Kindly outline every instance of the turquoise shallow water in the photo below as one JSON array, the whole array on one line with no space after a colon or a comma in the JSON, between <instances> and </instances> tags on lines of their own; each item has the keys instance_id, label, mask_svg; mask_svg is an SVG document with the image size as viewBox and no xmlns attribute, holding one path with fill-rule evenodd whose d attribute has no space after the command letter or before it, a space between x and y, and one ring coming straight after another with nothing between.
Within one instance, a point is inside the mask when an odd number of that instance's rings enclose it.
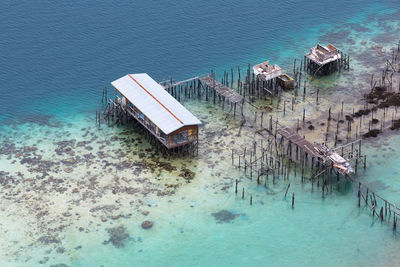
<instances>
[{"instance_id":1,"label":"turquoise shallow water","mask_svg":"<svg viewBox=\"0 0 400 267\"><path fill-rule=\"evenodd\" d=\"M319 189L312 192L310 183L301 184L299 176L290 176L291 185L289 194L295 193L295 208L291 208L290 197L283 198L288 181L268 182L266 187L256 184L230 165L230 149L241 149L256 138L251 128L244 127L241 136L237 136L240 123L227 116L228 110L205 102L189 101L184 104L205 123L200 132L200 152L197 158L176 158L168 162L155 152L141 134L128 127L94 127L94 110L99 107L101 88L108 85L110 81L129 72L147 72L157 80L173 77L182 79L214 69L218 74L232 67L241 66L243 73L248 62L257 63L267 57L290 71L294 57L299 58L317 41L332 42L352 56L352 70L348 73L313 80L305 104L308 118L322 116L326 107L340 108L338 99L347 103L355 102L369 81L370 73L384 65L384 57L376 54L374 46L381 45L386 52L398 42L400 30L396 0L379 4L362 1L345 1L331 5L324 3L286 1L278 3L255 1L251 3L234 2L227 5L219 2L155 3L137 3L129 5L117 1L106 3L56 3L4 2L0 12L4 29L0 33L1 64L0 79L2 83L0 102L1 125L0 138L1 203L0 208L1 266L49 266L62 263L72 266L302 266L398 266L400 245L397 233L392 231L391 222L380 223L365 207L357 208L357 188L343 181L340 188L322 198ZM359 173L359 178L393 202L400 205L398 197L400 183L397 157L400 139L394 131L390 136L368 141L365 146L369 164L366 172ZM234 194L234 179L240 179L240 187L246 190L245 200ZM281 119L293 123L303 110L299 99L299 109ZM154 226L146 231L139 226L144 219L154 220ZM187 168L194 172L194 180L183 179L181 171ZM315 88L320 88L321 105L314 107ZM271 115L282 116L282 110L272 110ZM249 206L249 194L253 194L253 205ZM313 16L303 15L313 9ZM212 215L225 210L220 217Z\"/></svg>"}]
</instances>

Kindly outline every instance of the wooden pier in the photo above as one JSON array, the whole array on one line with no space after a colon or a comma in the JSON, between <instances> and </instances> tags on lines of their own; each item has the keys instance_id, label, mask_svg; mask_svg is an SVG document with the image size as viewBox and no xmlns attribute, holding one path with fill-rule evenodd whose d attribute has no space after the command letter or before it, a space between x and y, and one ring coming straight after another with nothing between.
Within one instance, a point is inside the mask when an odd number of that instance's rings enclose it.
<instances>
[{"instance_id":1,"label":"wooden pier","mask_svg":"<svg viewBox=\"0 0 400 267\"><path fill-rule=\"evenodd\" d=\"M200 76L195 76L191 78L184 80L180 81L176 81L171 79L171 80L167 82L168 81L160 82L160 83L167 91L171 88L181 86L185 84L189 83L193 81L199 80L200 78L204 76L204 75Z\"/></svg>"},{"instance_id":2,"label":"wooden pier","mask_svg":"<svg viewBox=\"0 0 400 267\"><path fill-rule=\"evenodd\" d=\"M284 138L289 142L289 146L293 145L292 144L296 145L299 149L303 151L307 154L313 157L321 157L319 150L311 143L303 137L302 137L295 131L294 130L287 127L281 127L277 130L277 134L281 135Z\"/></svg>"},{"instance_id":3,"label":"wooden pier","mask_svg":"<svg viewBox=\"0 0 400 267\"><path fill-rule=\"evenodd\" d=\"M242 102L243 98L243 96L238 93L234 90L219 82L209 75L208 75L204 77L200 77L199 80L204 83L204 85L211 89L219 95L223 97L229 101L230 102L234 104Z\"/></svg>"},{"instance_id":4,"label":"wooden pier","mask_svg":"<svg viewBox=\"0 0 400 267\"><path fill-rule=\"evenodd\" d=\"M232 164L239 169L244 171L245 175L251 179L256 178L257 185L267 187L267 183L270 179L273 184L280 182L288 182L284 195L283 200L286 200L287 193L293 180L289 180L289 174L293 173L295 178L301 172L301 182L304 183L308 180L311 181L311 192L314 192L314 183L321 190L321 194L323 198L332 192L332 187L335 182L338 191L342 183L339 178L339 172L335 172L337 179L333 179L332 170L335 169L331 166L332 160L325 158L327 164L316 165L316 171L317 175L311 175L311 179L306 179L306 163L302 159L297 165L289 154L279 154L275 158L273 150L274 146L270 139L265 146L261 142L261 145L254 142L252 147L244 148L243 152L232 151ZM359 181L354 174L345 174L343 179L345 182L349 181L358 186L357 196L358 200L358 207L367 207L373 218L393 225L393 230L397 231L397 223L400 216L400 210L394 203L389 201L369 188L369 186ZM365 170L366 166L365 156L361 156L361 143L359 139L355 141L335 149L334 150L342 151L342 156L345 149L353 151L349 155L353 154L353 159L357 160L361 159L358 163L363 163ZM284 128L284 132L279 130L282 134L291 133L286 137L292 140L296 135ZM238 194L238 186L239 180L235 181L235 194ZM250 196L250 205L253 205L253 195L248 193ZM243 186L241 199L245 198L245 190ZM291 206L294 207L294 191L291 200ZM359 146L357 150L355 143ZM286 150L281 147L282 152ZM319 156L322 160L324 157ZM301 171L297 170L301 167Z\"/></svg>"},{"instance_id":5,"label":"wooden pier","mask_svg":"<svg viewBox=\"0 0 400 267\"><path fill-rule=\"evenodd\" d=\"M395 229L400 211L395 205L375 193L366 185L356 179L357 169L361 166L366 167L366 157L361 154L361 137L368 138L376 132L381 132L389 128L394 129L400 128L400 120L396 120L393 112L391 125L385 127L385 121L388 102L384 102L380 97L397 97L396 89L400 89L400 81L396 75L400 72L398 60L400 59L400 41L387 64L378 80L372 74L371 85L371 93L363 110L344 115L342 101L342 110L334 120L330 108L327 112L326 144L330 133L331 120L336 121L335 143L334 148L329 148L324 144L313 143L297 133L300 128L298 118L296 130L282 125L270 118L269 123L264 123L264 119L268 113L265 109L261 110L252 104L257 98L266 100L268 96L272 106L272 99L277 95L277 108L283 97L281 87L271 79L267 80L252 73L249 63L246 76L242 80L240 68L238 66L236 81L233 70L225 72L220 83L216 80L214 72L180 81L171 80L158 83L174 98L180 102L193 98L209 101L218 102L224 109L224 103L228 102L232 105L230 110L235 112L237 103L241 104L243 121L239 131L239 136L243 125L248 121L255 134L261 135L261 142L245 147L243 151L232 151L232 164L244 170L245 174L251 178L255 175L258 184L266 183L271 176L273 183L278 179L289 180L289 173L301 173L302 184L310 180L313 193L315 182L318 188L322 185L322 198L329 192L328 183L332 193L332 185L336 179L331 179L336 174L338 191L342 181L351 181L359 184L358 199L359 205L362 198L375 216L381 219L393 217L393 225ZM329 44L327 48L316 47L318 51L322 51L323 56L307 55L297 67L295 59L293 69L295 89L294 98L283 101L283 115L285 115L286 102L291 100L294 113L294 103L304 79L303 96L304 102L306 94L306 83L309 75L302 75L302 70L312 74L326 74L336 70L349 69L349 56L345 55ZM115 96L115 100L108 99L106 109L103 114L107 119L107 125L117 125L130 120L137 124L149 141L165 147L167 135L159 135L152 125L141 120L139 114L127 106L128 102ZM347 144L338 146L339 124L347 120ZM373 128L377 110L383 108L384 112L379 130ZM243 114L243 106L248 103L252 107L256 108L254 119L245 117L249 114ZM183 151L192 147L197 147L197 136L195 142L189 142L188 146L178 146L172 150ZM100 112L96 113L96 124L100 125L101 117ZM354 172L346 165L351 160L354 164ZM107 90L103 90L102 103L107 97ZM351 127L357 117L359 121L359 126ZM368 132L362 130L362 122L365 130L365 121L368 125ZM305 124L305 109L303 109L303 128ZM319 90L316 94L316 104L318 105ZM285 198L290 186L290 181L285 192ZM355 138L353 139L352 128L355 128ZM253 198L250 194L250 204L254 203ZM294 192L292 198L292 208L294 204ZM373 104L372 108L368 108L368 104ZM180 120L180 116L174 119Z\"/></svg>"}]
</instances>

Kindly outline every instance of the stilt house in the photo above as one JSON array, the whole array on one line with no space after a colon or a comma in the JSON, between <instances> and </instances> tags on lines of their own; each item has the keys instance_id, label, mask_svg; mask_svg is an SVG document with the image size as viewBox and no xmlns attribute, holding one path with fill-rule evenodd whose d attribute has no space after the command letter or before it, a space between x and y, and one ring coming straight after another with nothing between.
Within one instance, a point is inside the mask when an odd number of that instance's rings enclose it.
<instances>
[{"instance_id":1,"label":"stilt house","mask_svg":"<svg viewBox=\"0 0 400 267\"><path fill-rule=\"evenodd\" d=\"M124 110L137 120L144 128L156 138L168 149L170 149L189 144L197 144L198 140L198 126L202 123L172 96L159 84L155 81L145 72L140 74L128 74L112 82L112 85L121 96L117 98L117 102L122 106Z\"/></svg>"},{"instance_id":2,"label":"stilt house","mask_svg":"<svg viewBox=\"0 0 400 267\"><path fill-rule=\"evenodd\" d=\"M261 63L253 66L253 73L260 78L264 79L266 81L271 80L282 75L282 71L280 67L277 65L270 65L268 61Z\"/></svg>"},{"instance_id":3,"label":"stilt house","mask_svg":"<svg viewBox=\"0 0 400 267\"><path fill-rule=\"evenodd\" d=\"M310 48L310 52L306 55L308 68L312 73L328 74L335 70L339 69L339 60L341 59L341 55L336 47L329 43L327 46L321 46L319 43L317 46Z\"/></svg>"},{"instance_id":4,"label":"stilt house","mask_svg":"<svg viewBox=\"0 0 400 267\"><path fill-rule=\"evenodd\" d=\"M278 84L283 88L288 89L290 89L294 87L294 80L290 76L286 74L282 74L282 69L277 65L270 65L268 60L259 64L253 66L253 72L261 81L265 81L269 82L273 84L277 83Z\"/></svg>"}]
</instances>

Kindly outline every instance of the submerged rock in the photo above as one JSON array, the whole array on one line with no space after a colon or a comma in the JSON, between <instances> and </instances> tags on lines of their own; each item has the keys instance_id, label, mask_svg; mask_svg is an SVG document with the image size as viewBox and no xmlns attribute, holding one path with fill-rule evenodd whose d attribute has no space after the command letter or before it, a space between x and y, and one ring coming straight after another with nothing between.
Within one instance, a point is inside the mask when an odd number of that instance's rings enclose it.
<instances>
[{"instance_id":1,"label":"submerged rock","mask_svg":"<svg viewBox=\"0 0 400 267\"><path fill-rule=\"evenodd\" d=\"M112 211L117 209L117 207L116 206L111 204L112 205L106 205L98 206L94 207L89 210L91 212L95 212L103 210L103 211L112 212Z\"/></svg>"},{"instance_id":2,"label":"submerged rock","mask_svg":"<svg viewBox=\"0 0 400 267\"><path fill-rule=\"evenodd\" d=\"M186 168L183 168L181 171L180 175L178 175L182 177L188 182L194 178L195 174L195 173L190 170Z\"/></svg>"},{"instance_id":3,"label":"submerged rock","mask_svg":"<svg viewBox=\"0 0 400 267\"><path fill-rule=\"evenodd\" d=\"M149 213L149 211L147 210L143 210L142 212L142 216L143 215L147 216Z\"/></svg>"},{"instance_id":4,"label":"submerged rock","mask_svg":"<svg viewBox=\"0 0 400 267\"><path fill-rule=\"evenodd\" d=\"M65 252L65 248L63 247L58 247L56 250L57 253L61 254Z\"/></svg>"},{"instance_id":5,"label":"submerged rock","mask_svg":"<svg viewBox=\"0 0 400 267\"><path fill-rule=\"evenodd\" d=\"M141 225L143 229L149 229L153 226L153 222L147 220L143 222L142 223Z\"/></svg>"},{"instance_id":6,"label":"submerged rock","mask_svg":"<svg viewBox=\"0 0 400 267\"><path fill-rule=\"evenodd\" d=\"M49 259L49 257L45 256L47 257L44 257L41 261L40 259L39 264L43 264L47 263L47 262Z\"/></svg>"},{"instance_id":7,"label":"submerged rock","mask_svg":"<svg viewBox=\"0 0 400 267\"><path fill-rule=\"evenodd\" d=\"M363 135L364 138L375 137L377 137L381 132L382 134L382 131L378 129L373 129L368 132L364 134Z\"/></svg>"},{"instance_id":8,"label":"submerged rock","mask_svg":"<svg viewBox=\"0 0 400 267\"><path fill-rule=\"evenodd\" d=\"M39 238L38 241L44 244L60 243L60 240L55 237L51 236L43 236Z\"/></svg>"},{"instance_id":9,"label":"submerged rock","mask_svg":"<svg viewBox=\"0 0 400 267\"><path fill-rule=\"evenodd\" d=\"M76 163L75 159L73 158L67 158L69 159L62 160L62 164L63 163L66 165L72 165Z\"/></svg>"},{"instance_id":10,"label":"submerged rock","mask_svg":"<svg viewBox=\"0 0 400 267\"><path fill-rule=\"evenodd\" d=\"M214 213L210 214L217 220L217 223L228 223L234 220L235 218L240 216L242 214L235 214L227 210L221 210L221 211Z\"/></svg>"},{"instance_id":11,"label":"submerged rock","mask_svg":"<svg viewBox=\"0 0 400 267\"><path fill-rule=\"evenodd\" d=\"M109 240L103 242L103 244L107 244L111 242L115 247L120 248L124 247L126 242L130 237L130 236L127 232L127 230L125 226L122 225L117 227L107 229L107 233L108 232L110 237Z\"/></svg>"}]
</instances>

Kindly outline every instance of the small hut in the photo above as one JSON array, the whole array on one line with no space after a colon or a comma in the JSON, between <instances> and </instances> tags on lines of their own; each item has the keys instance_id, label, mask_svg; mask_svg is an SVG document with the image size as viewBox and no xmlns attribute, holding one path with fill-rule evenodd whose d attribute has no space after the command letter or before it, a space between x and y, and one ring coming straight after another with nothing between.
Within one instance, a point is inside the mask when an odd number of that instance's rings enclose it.
<instances>
[{"instance_id":1,"label":"small hut","mask_svg":"<svg viewBox=\"0 0 400 267\"><path fill-rule=\"evenodd\" d=\"M306 55L307 63L307 69L310 73L315 74L320 74L325 75L337 70L339 67L341 55L336 47L329 43L327 46L322 46L318 43L317 46L310 48L310 52Z\"/></svg>"},{"instance_id":2,"label":"small hut","mask_svg":"<svg viewBox=\"0 0 400 267\"><path fill-rule=\"evenodd\" d=\"M116 101L122 108L126 112L132 116L137 121L150 133L164 145L168 149L179 147L189 144L198 144L198 126L202 123L172 96L159 84L145 73L139 74L128 74L110 83L118 92Z\"/></svg>"},{"instance_id":3,"label":"small hut","mask_svg":"<svg viewBox=\"0 0 400 267\"><path fill-rule=\"evenodd\" d=\"M270 66L269 61L267 61L253 66L253 73L260 79L262 79L266 81L275 79L275 78L280 76L282 73L282 72L281 68L277 65L271 65Z\"/></svg>"},{"instance_id":4,"label":"small hut","mask_svg":"<svg viewBox=\"0 0 400 267\"><path fill-rule=\"evenodd\" d=\"M294 86L294 80L290 76L286 74L282 74L282 69L277 65L270 65L268 60L259 64L253 66L253 72L259 80L264 81L262 82L267 82L267 86L270 88L274 88L276 84L281 86L282 88L287 89L292 89Z\"/></svg>"},{"instance_id":5,"label":"small hut","mask_svg":"<svg viewBox=\"0 0 400 267\"><path fill-rule=\"evenodd\" d=\"M293 89L294 87L294 79L288 75L287 74L283 74L278 77L277 76L277 81L280 86L285 89Z\"/></svg>"}]
</instances>

